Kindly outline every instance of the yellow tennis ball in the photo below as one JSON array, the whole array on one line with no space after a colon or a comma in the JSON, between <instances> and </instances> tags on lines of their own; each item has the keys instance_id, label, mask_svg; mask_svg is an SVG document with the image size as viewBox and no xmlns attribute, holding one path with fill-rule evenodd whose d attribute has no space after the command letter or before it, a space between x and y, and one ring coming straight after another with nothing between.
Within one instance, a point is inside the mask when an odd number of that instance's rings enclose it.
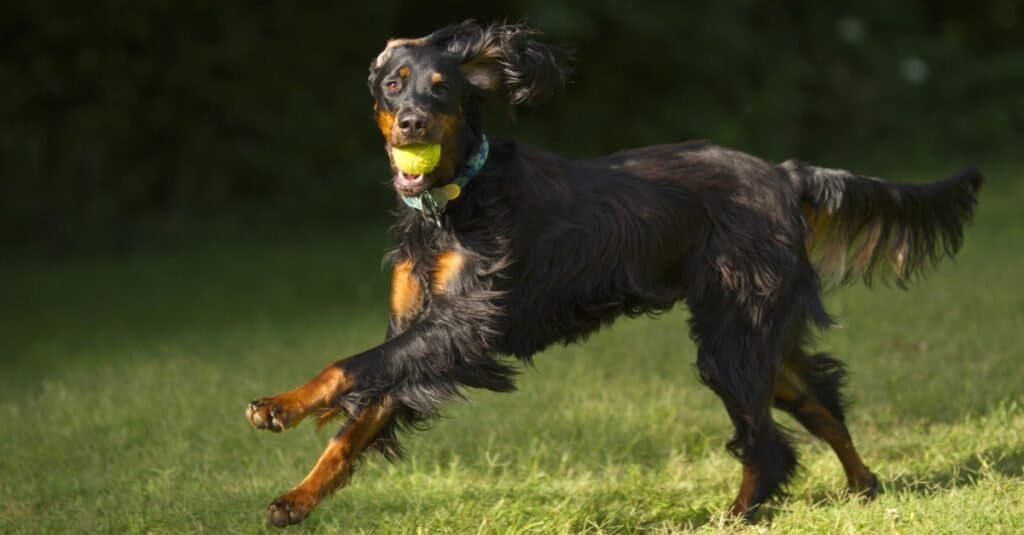
<instances>
[{"instance_id":1,"label":"yellow tennis ball","mask_svg":"<svg viewBox=\"0 0 1024 535\"><path fill-rule=\"evenodd\" d=\"M391 153L394 164L401 172L411 175L420 175L428 173L437 167L441 154L441 144L416 144L399 147L392 147Z\"/></svg>"}]
</instances>

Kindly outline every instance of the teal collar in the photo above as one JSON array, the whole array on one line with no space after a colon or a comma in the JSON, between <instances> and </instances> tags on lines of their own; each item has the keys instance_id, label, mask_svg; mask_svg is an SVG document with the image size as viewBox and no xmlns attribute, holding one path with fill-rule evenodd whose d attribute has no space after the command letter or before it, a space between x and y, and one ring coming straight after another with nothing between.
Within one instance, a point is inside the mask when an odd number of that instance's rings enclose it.
<instances>
[{"instance_id":1,"label":"teal collar","mask_svg":"<svg viewBox=\"0 0 1024 535\"><path fill-rule=\"evenodd\" d=\"M480 143L475 153L467 160L464 172L458 176L450 183L444 186L427 190L417 196L400 196L406 205L421 212L425 218L441 226L441 217L448 202L458 198L462 190L468 183L483 167L489 154L489 143L486 136L482 135Z\"/></svg>"}]
</instances>

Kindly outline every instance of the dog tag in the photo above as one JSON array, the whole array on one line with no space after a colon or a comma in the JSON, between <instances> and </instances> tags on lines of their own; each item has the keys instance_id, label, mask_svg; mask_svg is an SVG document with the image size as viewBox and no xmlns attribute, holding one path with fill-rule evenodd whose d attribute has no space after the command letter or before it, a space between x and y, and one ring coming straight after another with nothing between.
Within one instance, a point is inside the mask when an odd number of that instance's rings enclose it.
<instances>
[{"instance_id":1,"label":"dog tag","mask_svg":"<svg viewBox=\"0 0 1024 535\"><path fill-rule=\"evenodd\" d=\"M455 200L460 196L461 192L461 187L457 184L451 183L440 188L443 192L448 201Z\"/></svg>"}]
</instances>

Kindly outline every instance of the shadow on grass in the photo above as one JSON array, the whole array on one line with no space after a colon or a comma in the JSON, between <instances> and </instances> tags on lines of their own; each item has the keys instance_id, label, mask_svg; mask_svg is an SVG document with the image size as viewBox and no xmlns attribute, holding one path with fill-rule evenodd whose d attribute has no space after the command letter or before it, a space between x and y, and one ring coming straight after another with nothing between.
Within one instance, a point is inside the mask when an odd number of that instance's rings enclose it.
<instances>
[{"instance_id":1,"label":"shadow on grass","mask_svg":"<svg viewBox=\"0 0 1024 535\"><path fill-rule=\"evenodd\" d=\"M694 530L721 521L724 504L702 504L689 492L662 489L656 492L610 489L580 496L570 506L568 529L573 532L640 532L669 528L683 530ZM428 494L406 495L398 492L382 495L375 493L357 493L333 502L333 507L342 509L331 515L314 515L306 526L329 530L339 527L335 523L340 516L348 527L356 525L370 529L386 527L374 524L382 518L400 518L413 512L416 518L442 518L453 504L462 502L495 503L510 500L515 503L506 520L516 523L518 517L534 517L541 519L551 513L551 507L562 508L556 504L565 500L564 493L543 491L526 497L513 487L486 489L474 484L452 492L433 492ZM1005 446L991 448L971 455L946 468L922 475L902 475L894 479L882 480L883 494L912 493L921 496L931 496L958 488L971 487L987 475L994 474L1016 479L1024 479L1024 447ZM776 515L785 515L785 501L794 499L805 500L822 507L851 500L864 500L839 490L817 492L803 496L795 496L766 504L754 519L754 526L770 527ZM668 504L683 504L696 502L692 507L676 507Z\"/></svg>"},{"instance_id":2,"label":"shadow on grass","mask_svg":"<svg viewBox=\"0 0 1024 535\"><path fill-rule=\"evenodd\" d=\"M460 503L495 504L506 503L508 507L499 510L489 506L480 510L470 510L469 516L478 516L487 528L483 531L527 525L538 526L555 516L559 517L557 530L575 533L594 532L645 532L668 528L675 530L694 530L719 520L723 509L696 503L691 507L675 507L695 499L690 493L679 491L659 492L655 497L643 491L635 493L615 490L577 495L570 499L565 493L553 489L526 495L514 487L484 489L477 485L469 485L464 489L415 494L354 492L346 496L343 492L323 505L333 510L329 514L315 513L302 525L312 531L332 531L354 528L385 532L414 519L428 526L435 522L458 521L453 518L464 514L459 507ZM452 526L456 529L470 529L475 520L469 520L470 525Z\"/></svg>"},{"instance_id":3,"label":"shadow on grass","mask_svg":"<svg viewBox=\"0 0 1024 535\"><path fill-rule=\"evenodd\" d=\"M927 496L954 489L973 486L988 473L994 473L1009 478L1024 479L1024 446L1015 447L994 447L967 457L945 469L919 476L909 475L902 475L888 482L883 482L884 492L909 493Z\"/></svg>"},{"instance_id":4,"label":"shadow on grass","mask_svg":"<svg viewBox=\"0 0 1024 535\"><path fill-rule=\"evenodd\" d=\"M939 470L921 474L902 474L892 479L880 478L881 494L913 494L924 497L931 496L957 489L975 486L979 480L989 474L996 474L1009 478L1024 480L1024 446L1001 446L987 449L964 458L958 462ZM865 498L849 495L843 490L822 490L810 494L803 498L812 503L825 505L841 501ZM762 512L762 518L769 519L775 514L770 507Z\"/></svg>"},{"instance_id":5,"label":"shadow on grass","mask_svg":"<svg viewBox=\"0 0 1024 535\"><path fill-rule=\"evenodd\" d=\"M722 521L727 503L708 503L692 492L666 489L611 488L580 494L570 502L565 502L566 495L555 490L532 489L525 493L517 487L484 488L470 484L463 488L438 492L406 494L398 492L384 494L360 492L341 499L339 514L346 526L362 526L368 529L387 529L387 525L376 525L383 518L397 519L411 515L416 518L433 519L443 518L458 503L509 503L508 513L489 511L496 516L491 521L521 524L531 518L542 520L557 510L559 515L567 514L565 528L572 532L640 532L664 529L687 531L710 526ZM911 493L923 497L941 494L955 489L973 487L981 480L992 475L1024 481L1024 446L1006 444L971 454L948 466L926 473L901 475L891 479L881 479L882 495ZM810 503L822 508L858 501L867 502L864 498L850 495L840 488L793 495L767 503L756 515L753 525L770 528L776 516L787 514L786 503L791 500ZM329 531L338 527L334 515L323 515L323 524L314 516L309 524Z\"/></svg>"},{"instance_id":6,"label":"shadow on grass","mask_svg":"<svg viewBox=\"0 0 1024 535\"><path fill-rule=\"evenodd\" d=\"M880 494L913 494L923 497L931 496L957 489L975 486L980 479L992 474L1024 481L1024 446L1005 445L986 449L981 452L970 455L943 469L924 474L904 474L889 480L880 477L881 490ZM867 503L869 499L859 496L849 494L844 490L826 490L812 493L801 498L818 506L826 506L851 500L857 500ZM758 514L756 524L769 525L774 517L779 514L785 514L783 510L772 506L781 502L769 502ZM799 497L791 496L782 500L794 499Z\"/></svg>"}]
</instances>

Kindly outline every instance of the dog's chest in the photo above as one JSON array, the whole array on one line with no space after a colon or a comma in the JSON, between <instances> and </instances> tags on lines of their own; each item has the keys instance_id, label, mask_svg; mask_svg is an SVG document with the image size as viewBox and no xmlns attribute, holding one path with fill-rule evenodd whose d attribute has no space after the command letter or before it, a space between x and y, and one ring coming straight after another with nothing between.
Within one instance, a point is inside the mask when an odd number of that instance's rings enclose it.
<instances>
[{"instance_id":1,"label":"dog's chest","mask_svg":"<svg viewBox=\"0 0 1024 535\"><path fill-rule=\"evenodd\" d=\"M404 325L418 317L432 300L446 296L456 296L465 290L468 285L464 278L467 267L467 254L454 246L439 251L413 257L404 257L395 261L392 272L390 303L391 318L399 325Z\"/></svg>"}]
</instances>

